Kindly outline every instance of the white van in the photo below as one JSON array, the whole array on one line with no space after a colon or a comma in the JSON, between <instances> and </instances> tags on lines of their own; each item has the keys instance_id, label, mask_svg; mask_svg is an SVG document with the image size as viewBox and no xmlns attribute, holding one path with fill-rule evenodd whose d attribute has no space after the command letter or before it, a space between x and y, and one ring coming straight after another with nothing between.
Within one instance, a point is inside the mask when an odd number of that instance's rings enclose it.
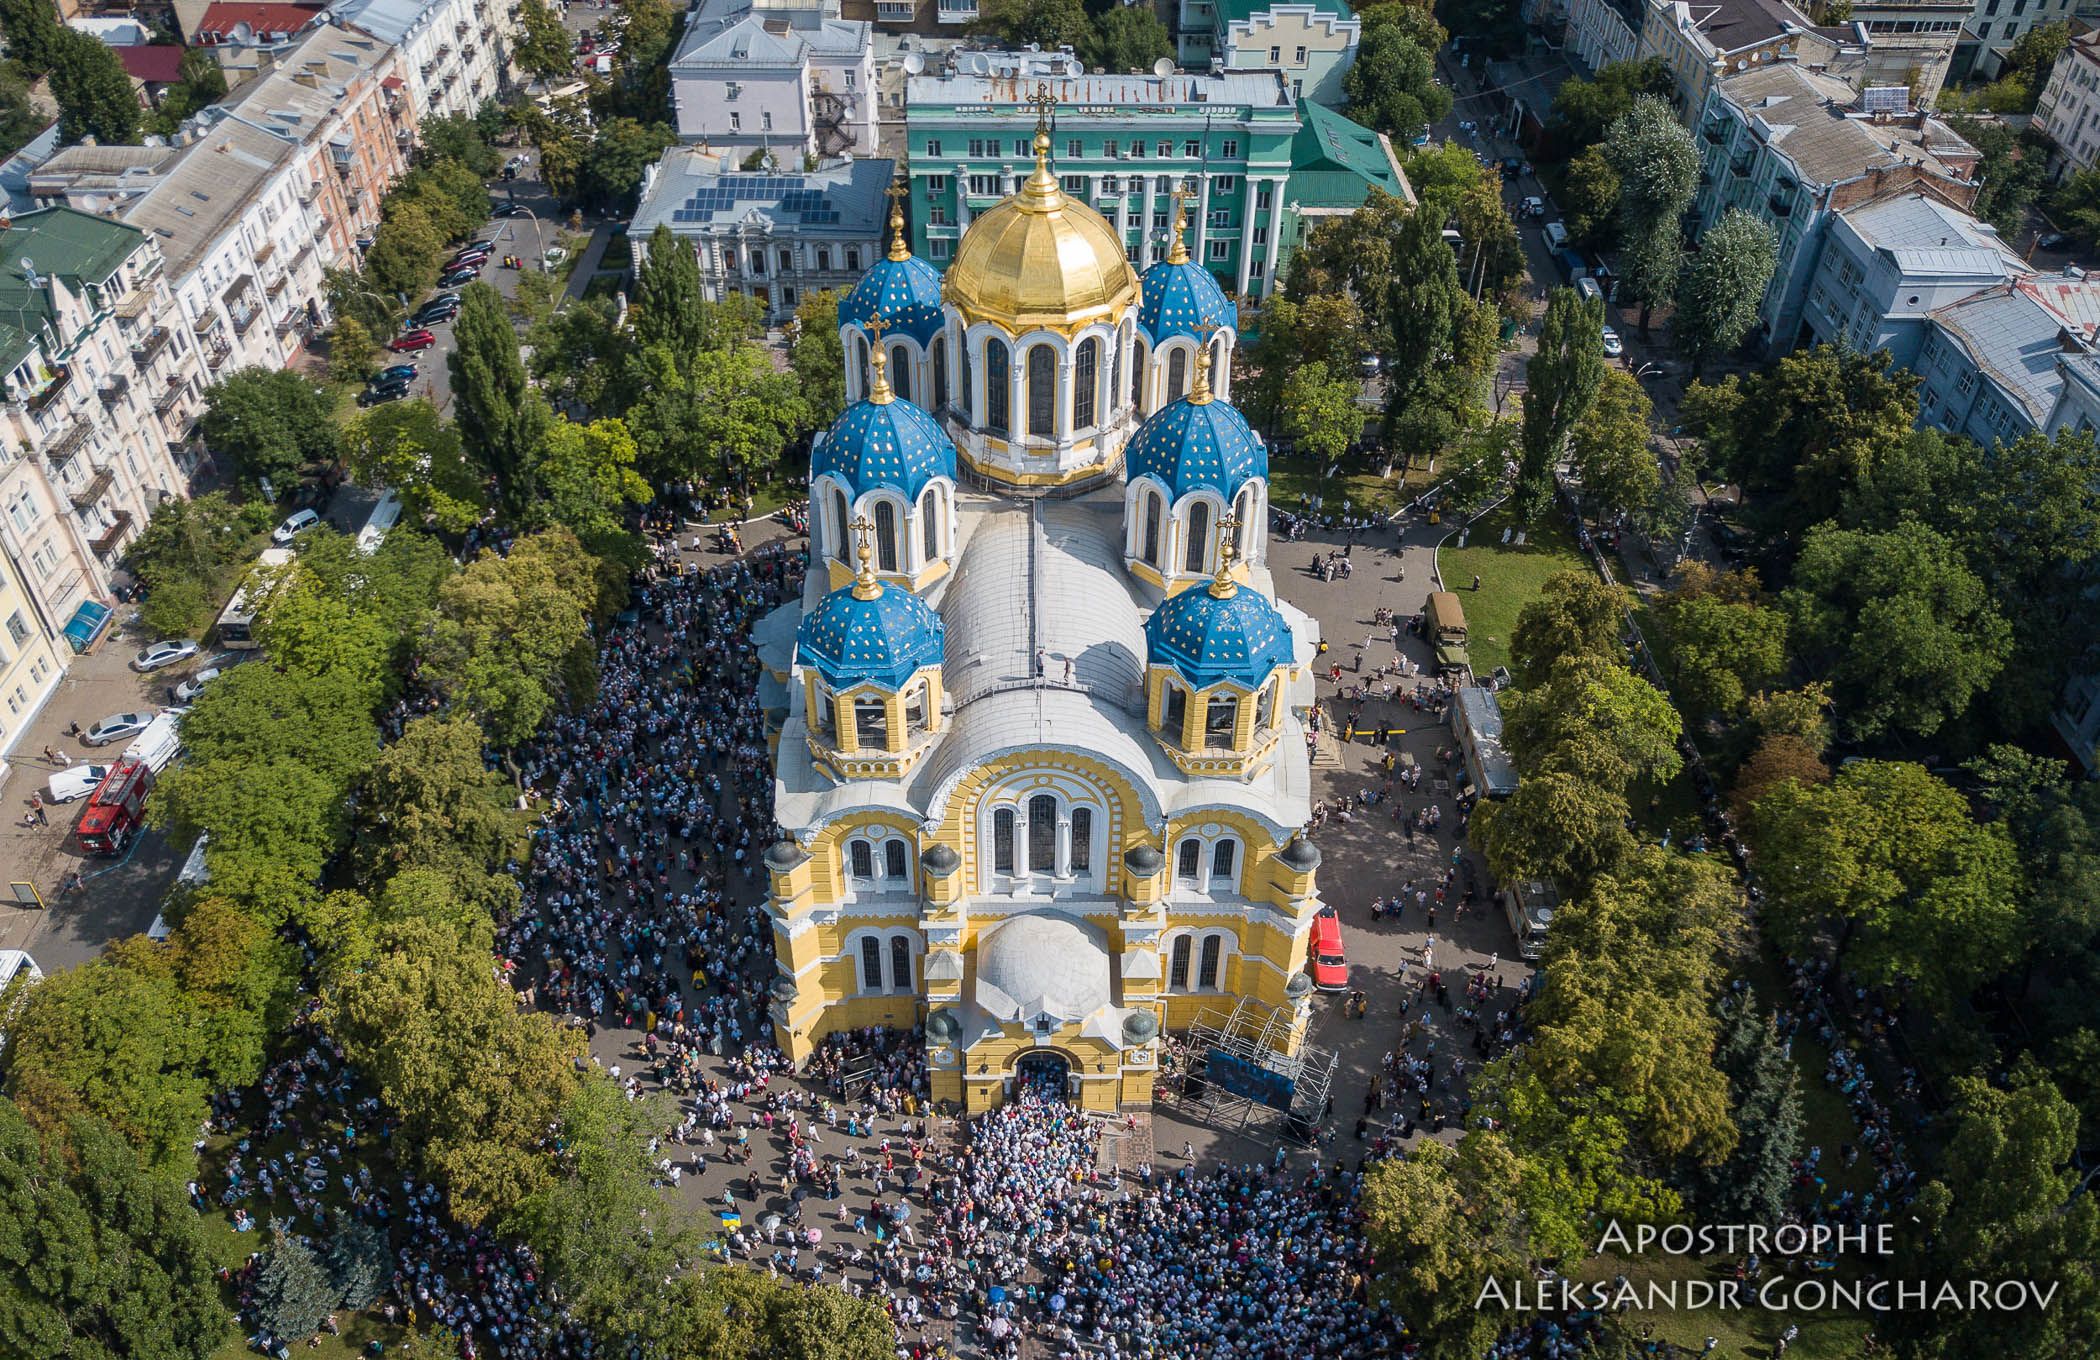
<instances>
[{"instance_id":1,"label":"white van","mask_svg":"<svg viewBox=\"0 0 2100 1360\"><path fill-rule=\"evenodd\" d=\"M125 757L138 760L147 765L156 776L163 772L181 750L179 730L180 715L173 711L164 711L156 716L124 752Z\"/></svg>"},{"instance_id":2,"label":"white van","mask_svg":"<svg viewBox=\"0 0 2100 1360\"><path fill-rule=\"evenodd\" d=\"M4 991L18 974L24 974L29 982L40 981L44 975L34 960L25 950L0 950L0 991Z\"/></svg>"},{"instance_id":3,"label":"white van","mask_svg":"<svg viewBox=\"0 0 2100 1360\"><path fill-rule=\"evenodd\" d=\"M1569 240L1569 234L1563 222L1556 220L1545 224L1542 230L1543 238L1548 250L1557 251L1566 248Z\"/></svg>"},{"instance_id":4,"label":"white van","mask_svg":"<svg viewBox=\"0 0 2100 1360\"><path fill-rule=\"evenodd\" d=\"M94 791L110 771L110 765L78 763L55 772L48 781L43 796L45 802L51 804L64 804L86 797Z\"/></svg>"},{"instance_id":5,"label":"white van","mask_svg":"<svg viewBox=\"0 0 2100 1360\"><path fill-rule=\"evenodd\" d=\"M1586 276L1575 280L1575 286L1579 297L1585 301L1602 301L1604 296L1601 287L1595 278Z\"/></svg>"}]
</instances>

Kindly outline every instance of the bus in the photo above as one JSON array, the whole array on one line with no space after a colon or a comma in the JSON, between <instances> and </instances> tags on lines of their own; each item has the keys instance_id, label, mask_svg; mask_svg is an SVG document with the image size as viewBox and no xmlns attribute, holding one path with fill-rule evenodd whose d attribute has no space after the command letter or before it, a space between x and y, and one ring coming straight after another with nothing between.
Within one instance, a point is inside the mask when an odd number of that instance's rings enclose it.
<instances>
[{"instance_id":1,"label":"bus","mask_svg":"<svg viewBox=\"0 0 2100 1360\"><path fill-rule=\"evenodd\" d=\"M386 488L357 536L356 549L360 555L369 556L376 553L401 514L402 503L398 492L392 488Z\"/></svg>"},{"instance_id":2,"label":"bus","mask_svg":"<svg viewBox=\"0 0 2100 1360\"><path fill-rule=\"evenodd\" d=\"M254 598L267 589L271 577L294 557L294 549L273 547L262 551L254 565L248 571L242 585L225 606L216 624L216 638L218 647L234 650L252 650L260 645L253 634L256 611Z\"/></svg>"},{"instance_id":3,"label":"bus","mask_svg":"<svg viewBox=\"0 0 2100 1360\"><path fill-rule=\"evenodd\" d=\"M1519 782L1516 770L1503 746L1503 720L1494 691L1482 687L1467 686L1458 689L1450 711L1453 728L1469 780L1479 796L1491 799L1506 798L1515 791Z\"/></svg>"},{"instance_id":4,"label":"bus","mask_svg":"<svg viewBox=\"0 0 2100 1360\"><path fill-rule=\"evenodd\" d=\"M202 833L194 844L175 880L175 889L200 889L210 881L206 858L209 833ZM173 931L163 912L155 917L147 933L149 938L156 942L165 941Z\"/></svg>"}]
</instances>

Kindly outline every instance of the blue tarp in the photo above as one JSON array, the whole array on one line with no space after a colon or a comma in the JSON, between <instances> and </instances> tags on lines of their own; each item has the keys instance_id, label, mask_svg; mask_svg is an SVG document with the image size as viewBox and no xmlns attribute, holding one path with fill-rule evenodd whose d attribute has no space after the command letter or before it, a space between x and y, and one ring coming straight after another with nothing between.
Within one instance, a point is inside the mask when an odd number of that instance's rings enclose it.
<instances>
[{"instance_id":1,"label":"blue tarp","mask_svg":"<svg viewBox=\"0 0 2100 1360\"><path fill-rule=\"evenodd\" d=\"M110 607L93 600L87 600L82 603L63 630L64 635L69 641L76 652L85 652L93 643L106 625L111 615Z\"/></svg>"}]
</instances>

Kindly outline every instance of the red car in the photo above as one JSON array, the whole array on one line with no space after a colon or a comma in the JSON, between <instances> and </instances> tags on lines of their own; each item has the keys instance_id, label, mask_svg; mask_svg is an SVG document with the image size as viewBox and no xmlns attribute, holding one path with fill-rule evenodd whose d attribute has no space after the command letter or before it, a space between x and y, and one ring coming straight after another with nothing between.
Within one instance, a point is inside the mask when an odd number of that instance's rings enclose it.
<instances>
[{"instance_id":1,"label":"red car","mask_svg":"<svg viewBox=\"0 0 2100 1360\"><path fill-rule=\"evenodd\" d=\"M1321 910L1316 916L1310 943L1311 975L1316 988L1326 991L1342 991L1348 987L1348 973L1339 920L1334 908L1328 907Z\"/></svg>"},{"instance_id":2,"label":"red car","mask_svg":"<svg viewBox=\"0 0 2100 1360\"><path fill-rule=\"evenodd\" d=\"M404 333L390 342L389 348L397 352L410 352L428 348L436 344L436 336L428 329L414 329Z\"/></svg>"}]
</instances>

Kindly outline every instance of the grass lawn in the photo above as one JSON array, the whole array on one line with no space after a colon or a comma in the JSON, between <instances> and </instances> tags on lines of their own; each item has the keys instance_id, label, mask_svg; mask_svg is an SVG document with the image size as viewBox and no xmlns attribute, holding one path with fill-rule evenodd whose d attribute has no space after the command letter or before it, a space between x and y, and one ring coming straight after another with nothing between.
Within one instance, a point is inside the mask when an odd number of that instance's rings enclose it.
<instances>
[{"instance_id":1,"label":"grass lawn","mask_svg":"<svg viewBox=\"0 0 2100 1360\"><path fill-rule=\"evenodd\" d=\"M784 506L807 498L806 488L799 484L780 482L763 485L754 492L754 505L749 517L743 513L740 505L711 511L705 522L712 524L742 521L746 519L769 516Z\"/></svg>"},{"instance_id":2,"label":"grass lawn","mask_svg":"<svg viewBox=\"0 0 2100 1360\"><path fill-rule=\"evenodd\" d=\"M1784 1313L1750 1307L1738 1310L1717 1308L1649 1312L1631 1311L1614 1315L1614 1324L1628 1337L1639 1341L1644 1326L1652 1326L1652 1339L1677 1346L1684 1355L1700 1355L1708 1335L1721 1341L1717 1354L1732 1360L1767 1360L1775 1354L1777 1337L1791 1324L1800 1327L1800 1334L1786 1351L1790 1360L1852 1360L1863 1353L1862 1341L1869 1329L1868 1319L1839 1311ZM1701 1278L1721 1280L1734 1263L1716 1258L1702 1260L1658 1254L1633 1260L1608 1255L1591 1257L1570 1271L1579 1280L1609 1280L1622 1272L1636 1284Z\"/></svg>"},{"instance_id":3,"label":"grass lawn","mask_svg":"<svg viewBox=\"0 0 2100 1360\"><path fill-rule=\"evenodd\" d=\"M583 296L585 300L601 299L609 302L613 300L624 285L623 276L608 274L596 274L585 286Z\"/></svg>"},{"instance_id":4,"label":"grass lawn","mask_svg":"<svg viewBox=\"0 0 2100 1360\"><path fill-rule=\"evenodd\" d=\"M627 270L633 263L631 243L625 232L612 235L598 265L600 269L610 269Z\"/></svg>"},{"instance_id":5,"label":"grass lawn","mask_svg":"<svg viewBox=\"0 0 2100 1360\"><path fill-rule=\"evenodd\" d=\"M1281 509L1302 510L1315 494L1322 495L1327 511L1340 514L1344 499L1360 510L1369 508L1381 513L1397 512L1405 498L1425 489L1430 479L1418 470L1403 477L1397 466L1391 478L1381 478L1376 472L1339 473L1331 478L1324 475L1327 467L1312 459L1276 457L1271 460L1270 477L1271 503Z\"/></svg>"},{"instance_id":6,"label":"grass lawn","mask_svg":"<svg viewBox=\"0 0 2100 1360\"><path fill-rule=\"evenodd\" d=\"M1458 547L1454 537L1438 552L1438 566L1445 585L1458 593L1468 621L1468 646L1475 674L1485 676L1508 661L1509 642L1519 610L1539 595L1546 579L1561 570L1590 570L1567 529L1556 521L1541 524L1528 531L1528 540L1523 546L1501 544L1504 530L1515 525L1507 509L1499 509L1476 521L1466 535L1468 547ZM1481 579L1479 590L1471 589L1475 574Z\"/></svg>"}]
</instances>

